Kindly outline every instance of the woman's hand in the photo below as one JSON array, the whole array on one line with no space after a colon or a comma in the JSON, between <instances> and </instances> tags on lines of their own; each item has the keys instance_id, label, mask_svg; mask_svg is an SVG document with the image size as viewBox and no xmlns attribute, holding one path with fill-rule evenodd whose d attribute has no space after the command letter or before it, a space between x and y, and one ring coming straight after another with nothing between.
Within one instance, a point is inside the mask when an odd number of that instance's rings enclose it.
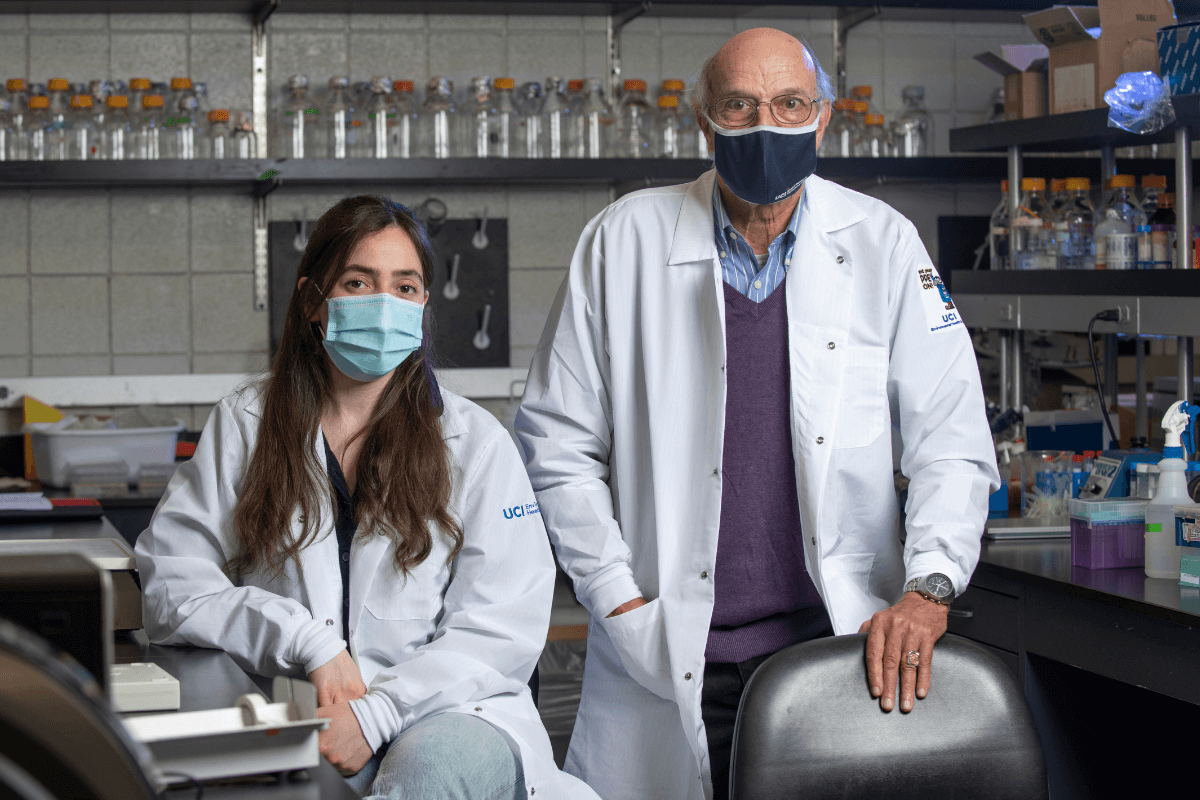
<instances>
[{"instance_id":1,"label":"woman's hand","mask_svg":"<svg viewBox=\"0 0 1200 800\"><path fill-rule=\"evenodd\" d=\"M348 702L339 702L318 709L317 716L331 720L328 729L319 733L319 750L322 756L334 766L343 775L352 775L360 771L370 759L373 754L362 732L356 717Z\"/></svg>"},{"instance_id":2,"label":"woman's hand","mask_svg":"<svg viewBox=\"0 0 1200 800\"><path fill-rule=\"evenodd\" d=\"M337 657L310 672L307 679L317 688L318 707L321 708L358 699L366 693L366 688L357 665L347 651L343 650Z\"/></svg>"}]
</instances>

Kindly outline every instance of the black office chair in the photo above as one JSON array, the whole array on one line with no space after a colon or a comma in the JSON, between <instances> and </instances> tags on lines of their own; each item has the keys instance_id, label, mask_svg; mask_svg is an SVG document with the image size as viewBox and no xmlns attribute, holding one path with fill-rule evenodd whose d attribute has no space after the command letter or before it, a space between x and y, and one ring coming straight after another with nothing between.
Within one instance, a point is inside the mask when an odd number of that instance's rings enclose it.
<instances>
[{"instance_id":1,"label":"black office chair","mask_svg":"<svg viewBox=\"0 0 1200 800\"><path fill-rule=\"evenodd\" d=\"M735 800L901 798L995 800L1032 800L1048 797L1044 759L1031 715L1011 672L995 656L968 640L949 635L939 641L934 652L931 692L908 714L883 712L869 693L864 658L865 634L818 639L787 648L766 661L751 678L742 697L735 730L730 778L730 796Z\"/></svg>"}]
</instances>

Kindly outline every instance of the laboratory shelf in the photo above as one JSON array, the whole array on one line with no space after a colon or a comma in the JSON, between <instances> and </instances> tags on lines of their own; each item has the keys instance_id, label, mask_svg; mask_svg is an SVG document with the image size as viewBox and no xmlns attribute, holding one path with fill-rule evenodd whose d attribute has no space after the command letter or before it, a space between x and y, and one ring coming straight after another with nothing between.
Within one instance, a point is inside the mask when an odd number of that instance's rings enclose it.
<instances>
[{"instance_id":1,"label":"laboratory shelf","mask_svg":"<svg viewBox=\"0 0 1200 800\"><path fill-rule=\"evenodd\" d=\"M950 149L954 152L1003 151L1017 144L1026 152L1068 152L1098 149L1102 147L1125 147L1174 142L1174 128L1184 124L1195 131L1200 129L1200 95L1185 95L1172 98L1177 119L1175 125L1155 134L1139 135L1108 126L1108 107L1097 109L953 129L949 131Z\"/></svg>"},{"instance_id":2,"label":"laboratory shelf","mask_svg":"<svg viewBox=\"0 0 1200 800\"><path fill-rule=\"evenodd\" d=\"M1147 296L1175 296L1200 297L1200 270L1007 270L1001 271L979 270L953 270L950 289L956 294L1005 294Z\"/></svg>"}]
</instances>

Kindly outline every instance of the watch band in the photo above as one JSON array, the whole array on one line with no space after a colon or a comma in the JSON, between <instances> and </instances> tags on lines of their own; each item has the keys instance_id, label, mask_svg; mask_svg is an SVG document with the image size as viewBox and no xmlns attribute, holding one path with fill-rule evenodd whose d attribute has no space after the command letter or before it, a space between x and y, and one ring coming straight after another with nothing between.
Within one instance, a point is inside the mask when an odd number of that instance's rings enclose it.
<instances>
[{"instance_id":1,"label":"watch band","mask_svg":"<svg viewBox=\"0 0 1200 800\"><path fill-rule=\"evenodd\" d=\"M955 594L952 591L951 595L945 598L938 598L927 591L923 585L924 577L912 579L905 584L904 592L915 592L919 594L924 598L939 605L947 606L951 605L955 598Z\"/></svg>"}]
</instances>

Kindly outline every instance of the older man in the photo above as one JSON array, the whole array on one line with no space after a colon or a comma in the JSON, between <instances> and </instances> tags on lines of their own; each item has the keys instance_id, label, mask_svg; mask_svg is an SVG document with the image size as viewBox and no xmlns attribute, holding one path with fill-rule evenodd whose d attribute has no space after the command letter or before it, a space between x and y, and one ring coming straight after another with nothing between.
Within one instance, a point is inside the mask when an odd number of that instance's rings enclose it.
<instances>
[{"instance_id":1,"label":"older man","mask_svg":"<svg viewBox=\"0 0 1200 800\"><path fill-rule=\"evenodd\" d=\"M726 797L733 722L743 688L757 666L779 649L818 636L870 630L866 651L870 688L885 710L909 710L929 690L932 647L946 629L947 604L967 583L977 561L987 497L999 482L972 345L911 223L885 204L812 176L832 94L828 78L802 43L780 31L757 28L730 39L703 68L696 109L717 167L693 184L636 192L609 206L585 228L533 363L517 426L532 481L559 559L591 616L582 700L566 766L608 800ZM901 534L893 477L892 436L903 442L902 470L910 479L906 539Z\"/></svg>"}]
</instances>

